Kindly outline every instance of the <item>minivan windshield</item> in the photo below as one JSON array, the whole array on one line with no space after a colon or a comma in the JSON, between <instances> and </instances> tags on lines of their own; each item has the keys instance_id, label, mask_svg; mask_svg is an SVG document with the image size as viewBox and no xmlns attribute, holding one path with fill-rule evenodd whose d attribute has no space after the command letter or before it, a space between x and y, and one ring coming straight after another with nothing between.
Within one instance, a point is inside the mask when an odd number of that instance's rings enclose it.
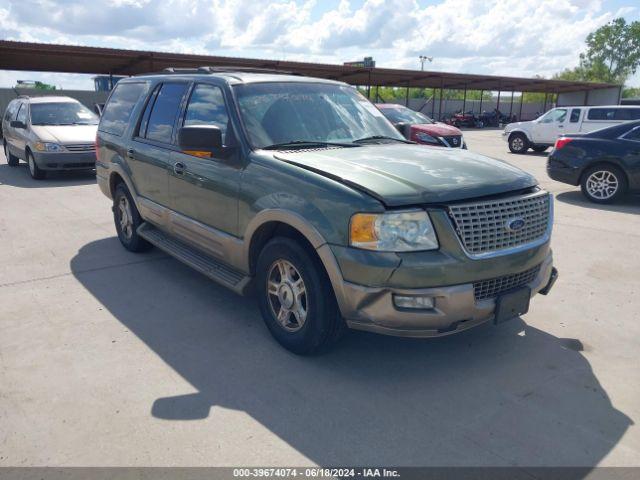
<instances>
[{"instance_id":1,"label":"minivan windshield","mask_svg":"<svg viewBox=\"0 0 640 480\"><path fill-rule=\"evenodd\" d=\"M435 121L423 114L402 106L395 106L391 107L381 107L381 110L385 116L394 123L424 124L434 124Z\"/></svg>"},{"instance_id":2,"label":"minivan windshield","mask_svg":"<svg viewBox=\"0 0 640 480\"><path fill-rule=\"evenodd\" d=\"M254 83L235 85L234 89L242 118L250 142L254 148L263 148L286 144L299 145L308 143L331 144L350 144L361 141L374 140L378 143L393 142L405 142L404 138L382 114L379 110L353 87L331 84L300 82L275 82L271 83Z\"/></svg>"},{"instance_id":3,"label":"minivan windshield","mask_svg":"<svg viewBox=\"0 0 640 480\"><path fill-rule=\"evenodd\" d=\"M63 102L55 103L31 103L31 125L98 125L98 117L90 110L79 103L73 102Z\"/></svg>"}]
</instances>

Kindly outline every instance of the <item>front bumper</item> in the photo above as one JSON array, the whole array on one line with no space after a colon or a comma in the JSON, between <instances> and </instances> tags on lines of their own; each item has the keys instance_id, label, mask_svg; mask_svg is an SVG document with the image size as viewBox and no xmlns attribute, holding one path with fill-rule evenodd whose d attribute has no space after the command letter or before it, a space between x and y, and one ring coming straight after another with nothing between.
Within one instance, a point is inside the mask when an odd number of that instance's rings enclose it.
<instances>
[{"instance_id":1,"label":"front bumper","mask_svg":"<svg viewBox=\"0 0 640 480\"><path fill-rule=\"evenodd\" d=\"M407 289L380 287L367 287L348 282L343 282L344 294L341 309L346 322L350 328L383 334L408 337L434 337L447 335L459 332L493 319L496 300L492 298L481 300L475 300L473 282L458 285L417 289ZM527 285L531 290L532 297L539 292L547 294L553 285L558 273L553 267L552 255L549 251L535 279ZM393 295L421 295L435 297L434 309L418 310L400 309L394 305Z\"/></svg>"},{"instance_id":2,"label":"front bumper","mask_svg":"<svg viewBox=\"0 0 640 480\"><path fill-rule=\"evenodd\" d=\"M41 170L86 170L95 168L96 158L95 152L77 152L79 153L65 152L60 153L52 152L36 152L33 153L35 162Z\"/></svg>"}]
</instances>

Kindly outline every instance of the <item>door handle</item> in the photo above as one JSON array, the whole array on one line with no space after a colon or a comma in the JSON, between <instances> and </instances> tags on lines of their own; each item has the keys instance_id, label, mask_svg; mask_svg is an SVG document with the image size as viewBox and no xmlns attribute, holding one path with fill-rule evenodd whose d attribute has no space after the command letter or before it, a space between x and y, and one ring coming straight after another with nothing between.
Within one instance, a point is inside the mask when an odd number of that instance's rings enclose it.
<instances>
[{"instance_id":1,"label":"door handle","mask_svg":"<svg viewBox=\"0 0 640 480\"><path fill-rule=\"evenodd\" d=\"M174 174L181 175L184 173L186 167L185 166L182 162L176 162L173 167Z\"/></svg>"},{"instance_id":2,"label":"door handle","mask_svg":"<svg viewBox=\"0 0 640 480\"><path fill-rule=\"evenodd\" d=\"M128 149L127 150L127 157L133 159L134 157L135 152L134 149L130 148Z\"/></svg>"}]
</instances>

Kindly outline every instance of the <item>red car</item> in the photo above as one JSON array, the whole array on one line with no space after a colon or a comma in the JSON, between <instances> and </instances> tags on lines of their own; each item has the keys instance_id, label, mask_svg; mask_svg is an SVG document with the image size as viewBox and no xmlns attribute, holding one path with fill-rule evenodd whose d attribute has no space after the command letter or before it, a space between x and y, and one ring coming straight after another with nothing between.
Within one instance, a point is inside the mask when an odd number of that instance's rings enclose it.
<instances>
[{"instance_id":1,"label":"red car","mask_svg":"<svg viewBox=\"0 0 640 480\"><path fill-rule=\"evenodd\" d=\"M425 115L398 104L375 104L386 118L390 120L399 131L408 139L424 145L437 146L452 148L467 148L461 131L456 127L439 122L437 122Z\"/></svg>"}]
</instances>

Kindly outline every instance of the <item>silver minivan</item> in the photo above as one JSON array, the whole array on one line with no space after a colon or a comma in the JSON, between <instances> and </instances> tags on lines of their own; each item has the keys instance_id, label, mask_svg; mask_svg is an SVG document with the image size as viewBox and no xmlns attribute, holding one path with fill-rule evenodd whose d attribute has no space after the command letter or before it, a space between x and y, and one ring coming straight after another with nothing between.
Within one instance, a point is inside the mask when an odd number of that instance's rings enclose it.
<instances>
[{"instance_id":1,"label":"silver minivan","mask_svg":"<svg viewBox=\"0 0 640 480\"><path fill-rule=\"evenodd\" d=\"M31 176L35 179L45 179L47 171L58 170L95 170L95 138L99 119L92 111L73 98L61 96L28 97L22 96L10 102L2 119L3 143L6 160L10 166L17 166L20 159L27 162Z\"/></svg>"}]
</instances>

